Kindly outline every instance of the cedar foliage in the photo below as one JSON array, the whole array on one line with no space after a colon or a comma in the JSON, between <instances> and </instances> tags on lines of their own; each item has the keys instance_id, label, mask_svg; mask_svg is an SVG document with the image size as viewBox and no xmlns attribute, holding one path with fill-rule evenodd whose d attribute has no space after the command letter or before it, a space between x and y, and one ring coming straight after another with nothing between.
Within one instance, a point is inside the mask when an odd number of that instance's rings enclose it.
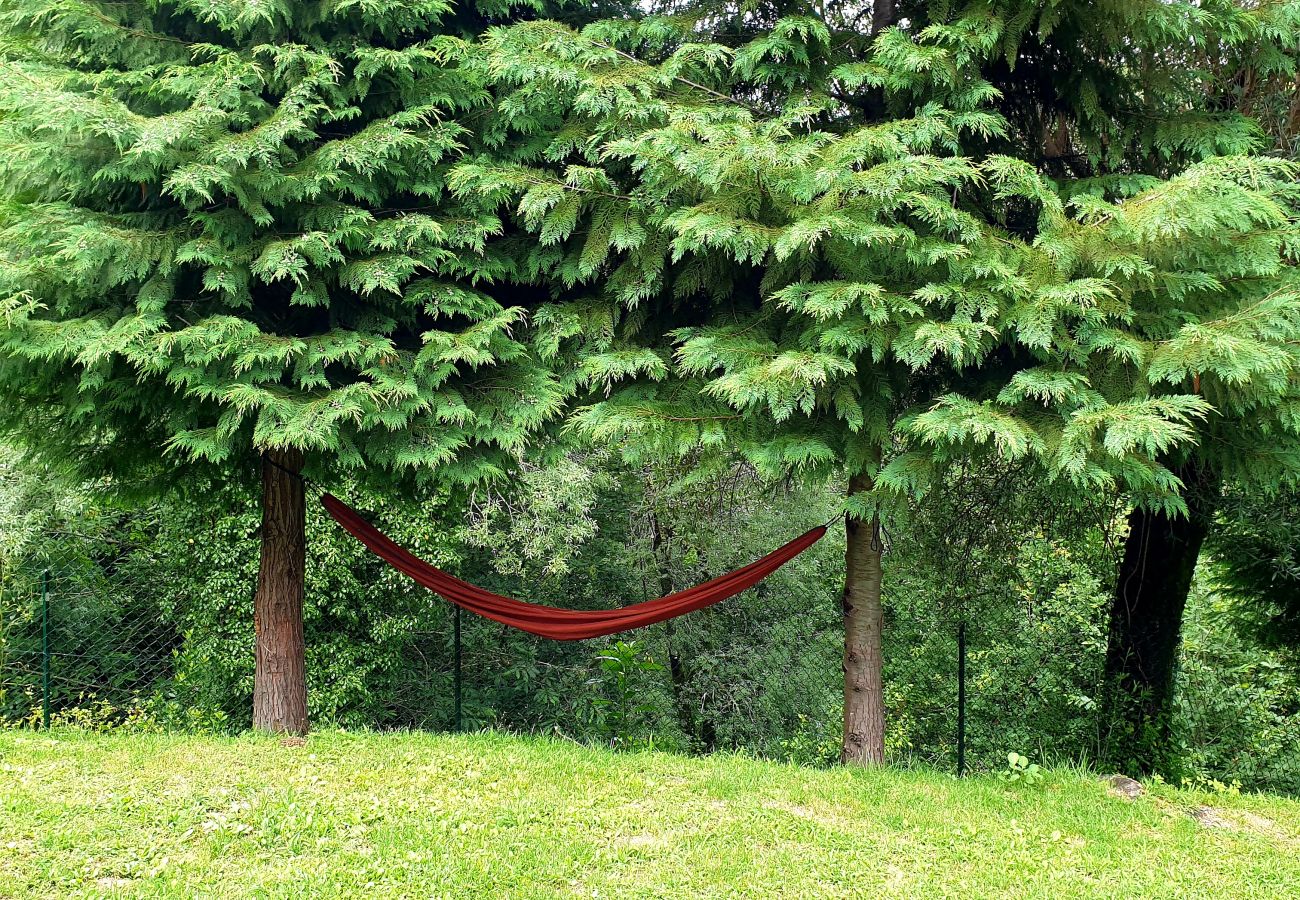
<instances>
[{"instance_id":1,"label":"cedar foliage","mask_svg":"<svg viewBox=\"0 0 1300 900\"><path fill-rule=\"evenodd\" d=\"M527 299L499 289L516 266L509 247L498 242L499 222L448 193L446 173L461 153L477 148L492 113L484 66L469 37L486 24L538 8L538 3L357 0L223 0L107 3L6 0L0 4L0 144L0 386L7 399L0 424L61 455L114 468L154 460L164 451L213 463L236 461L253 449L301 449L317 469L336 467L475 479L498 474L533 429L559 409L560 387L517 337Z\"/></svg>"},{"instance_id":2,"label":"cedar foliage","mask_svg":"<svg viewBox=\"0 0 1300 900\"><path fill-rule=\"evenodd\" d=\"M984 452L1029 463L1083 490L1124 490L1166 514L1184 509L1172 467L1196 440L1227 467L1272 479L1296 466L1296 168L1254 155L1262 136L1294 118L1257 87L1295 78L1296 3L879 3L872 6L690 2L575 29L549 21L490 31L482 48L464 37L512 15L513 3L227 0L100 4L2 0L0 238L0 386L9 398L0 425L82 461L122 467L167 449L218 464L253 448L306 450L317 463L480 478L497 473L570 391L584 397L574 427L595 440L621 440L631 456L739 450L767 475L855 476L874 487L847 502L855 520L929 487L950 462ZM522 296L537 309L535 353L521 341Z\"/></svg>"},{"instance_id":3,"label":"cedar foliage","mask_svg":"<svg viewBox=\"0 0 1300 900\"><path fill-rule=\"evenodd\" d=\"M1209 157L1166 180L1126 172L1057 182L1020 158L988 151L1020 138L979 66L1015 42L998 19L970 14L916 31L893 28L879 35L861 61L840 59L834 33L816 18L786 17L740 47L698 43L677 19L602 22L577 32L543 21L489 34L495 75L509 90L501 110L535 146L527 165L460 164L452 176L457 192L510 203L516 223L539 234L531 265L565 284L593 287L538 314L541 349L559 355L568 342L580 344L573 378L599 401L580 409L575 423L596 438L635 434L634 452L680 451L736 438L765 473L826 473L841 465L860 469L867 445L905 446L882 471L881 484L906 490L924 484L936 459L978 444L1041 461L1049 471L1093 489L1125 485L1177 510L1176 481L1158 460L1212 413L1267 409L1280 434L1297 424L1288 394L1300 321L1292 260L1297 246L1295 165L1259 156ZM1201 151L1250 149L1249 125L1235 114L1196 144ZM880 91L897 110L869 118L841 96ZM1277 466L1300 463L1291 444L1268 454Z\"/></svg>"}]
</instances>

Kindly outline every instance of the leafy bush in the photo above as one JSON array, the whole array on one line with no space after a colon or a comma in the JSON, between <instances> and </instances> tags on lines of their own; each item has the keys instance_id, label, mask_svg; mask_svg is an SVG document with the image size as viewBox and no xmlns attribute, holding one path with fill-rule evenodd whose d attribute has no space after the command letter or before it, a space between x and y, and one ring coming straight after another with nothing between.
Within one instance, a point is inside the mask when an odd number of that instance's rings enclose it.
<instances>
[{"instance_id":1,"label":"leafy bush","mask_svg":"<svg viewBox=\"0 0 1300 900\"><path fill-rule=\"evenodd\" d=\"M1232 608L1234 621L1251 639L1290 654L1293 664L1300 665L1300 491L1293 489L1269 493L1244 491L1240 485L1231 485L1226 491L1216 524L1207 538L1214 555L1213 568L1216 583L1224 592L1241 601Z\"/></svg>"},{"instance_id":2,"label":"leafy bush","mask_svg":"<svg viewBox=\"0 0 1300 900\"><path fill-rule=\"evenodd\" d=\"M588 682L599 691L593 702L600 712L600 729L609 744L617 748L629 748L639 745L648 724L652 724L662 708L654 701L657 693L649 682L654 674L664 671L664 667L653 660L643 645L636 641L618 640L596 656L600 673Z\"/></svg>"},{"instance_id":3,"label":"leafy bush","mask_svg":"<svg viewBox=\"0 0 1300 900\"><path fill-rule=\"evenodd\" d=\"M1237 782L1245 789L1300 794L1300 673L1279 653L1259 646L1235 628L1240 601L1212 591L1203 583L1191 598L1186 615L1177 694L1177 722L1184 762L1193 781Z\"/></svg>"}]
</instances>

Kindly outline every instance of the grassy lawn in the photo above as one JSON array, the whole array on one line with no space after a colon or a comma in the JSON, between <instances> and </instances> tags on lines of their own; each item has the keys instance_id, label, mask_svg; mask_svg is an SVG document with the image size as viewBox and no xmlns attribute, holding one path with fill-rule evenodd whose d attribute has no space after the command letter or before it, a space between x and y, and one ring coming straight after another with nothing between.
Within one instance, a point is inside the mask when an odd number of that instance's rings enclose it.
<instances>
[{"instance_id":1,"label":"grassy lawn","mask_svg":"<svg viewBox=\"0 0 1300 900\"><path fill-rule=\"evenodd\" d=\"M919 771L814 771L726 756L698 760L660 754L615 754L564 743L498 736L316 734L302 747L285 747L276 738L0 732L0 897L816 897L887 896L1284 897L1300 890L1300 802L1260 796L1205 795L1159 788L1133 802L1111 795L1103 784L1073 773L1051 773L1039 786L1010 788L993 778L955 779Z\"/></svg>"}]
</instances>

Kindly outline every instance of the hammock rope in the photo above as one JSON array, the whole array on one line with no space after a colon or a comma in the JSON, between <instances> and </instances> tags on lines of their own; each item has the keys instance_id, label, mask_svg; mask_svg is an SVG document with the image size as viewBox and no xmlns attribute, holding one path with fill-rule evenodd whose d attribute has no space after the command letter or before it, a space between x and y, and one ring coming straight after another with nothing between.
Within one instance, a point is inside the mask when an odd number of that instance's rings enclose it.
<instances>
[{"instance_id":1,"label":"hammock rope","mask_svg":"<svg viewBox=\"0 0 1300 900\"><path fill-rule=\"evenodd\" d=\"M751 588L821 540L837 516L746 566L680 592L610 610L568 610L506 597L469 584L422 560L392 540L349 505L323 490L320 499L327 512L341 527L388 564L454 605L518 630L554 640L576 640L604 636L647 626L709 607Z\"/></svg>"}]
</instances>

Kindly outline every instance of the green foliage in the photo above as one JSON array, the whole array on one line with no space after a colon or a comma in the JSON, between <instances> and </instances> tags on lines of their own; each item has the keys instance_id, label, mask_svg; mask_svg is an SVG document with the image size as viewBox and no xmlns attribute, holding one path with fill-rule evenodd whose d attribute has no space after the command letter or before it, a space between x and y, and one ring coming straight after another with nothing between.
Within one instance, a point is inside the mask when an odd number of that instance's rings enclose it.
<instances>
[{"instance_id":1,"label":"green foliage","mask_svg":"<svg viewBox=\"0 0 1300 900\"><path fill-rule=\"evenodd\" d=\"M486 488L475 491L470 499L471 517L463 536L471 546L491 552L492 566L502 575L522 575L538 566L543 577L554 577L569 574L573 554L597 534L598 524L592 513L600 492L613 486L610 472L596 460L587 460L574 456L565 456L544 467L529 462L521 465L518 479L507 489Z\"/></svg>"},{"instance_id":2,"label":"green foliage","mask_svg":"<svg viewBox=\"0 0 1300 900\"><path fill-rule=\"evenodd\" d=\"M1178 674L1178 698L1175 713L1187 777L1200 781L1234 782L1244 789L1300 793L1300 759L1294 751L1300 744L1300 676L1287 649L1272 650L1243 634L1236 621L1246 612L1239 608L1244 601L1213 592L1212 585L1204 585L1190 597Z\"/></svg>"},{"instance_id":3,"label":"green foliage","mask_svg":"<svg viewBox=\"0 0 1300 900\"><path fill-rule=\"evenodd\" d=\"M977 463L946 474L943 483L914 506L896 530L887 555L891 574L884 587L887 615L884 670L892 688L887 694L901 754L948 767L955 761L958 629L965 622L967 646L967 753L973 770L996 771L1008 745L1032 749L1041 759L1092 758L1096 751L1098 694L1106 641L1107 586L1114 577L1113 526L1120 512L1117 498L1096 497L1083 504L1070 493L1036 483L1032 468Z\"/></svg>"},{"instance_id":4,"label":"green foliage","mask_svg":"<svg viewBox=\"0 0 1300 900\"><path fill-rule=\"evenodd\" d=\"M831 766L840 760L843 728L838 706L832 702L822 715L811 717L802 713L798 715L796 727L791 735L780 740L780 758L794 765L809 766Z\"/></svg>"},{"instance_id":5,"label":"green foliage","mask_svg":"<svg viewBox=\"0 0 1300 900\"><path fill-rule=\"evenodd\" d=\"M167 699L155 690L170 673L173 652L182 636L166 617L150 585L138 578L131 561L153 537L158 523L151 510L93 503L86 487L56 470L25 465L5 447L0 454L5 476L0 496L0 671L0 721L40 724L42 716L42 672L48 644L52 721L97 728L160 722Z\"/></svg>"},{"instance_id":6,"label":"green foliage","mask_svg":"<svg viewBox=\"0 0 1300 900\"><path fill-rule=\"evenodd\" d=\"M306 634L309 711L315 721L354 726L389 727L447 727L451 721L450 673L441 660L450 624L450 607L378 560L318 511L308 516L308 551L304 626ZM176 660L174 693L189 708L221 713L235 729L248 727L253 686L252 585L256 582L258 513L253 485L235 479L200 483L188 498L170 503L150 548L136 558L142 584L154 586L162 613L187 636ZM404 502L365 493L352 498L374 521L431 563L451 566L458 558L452 521L458 506L444 493L430 491ZM430 634L436 650L421 643L421 634Z\"/></svg>"},{"instance_id":7,"label":"green foliage","mask_svg":"<svg viewBox=\"0 0 1300 900\"><path fill-rule=\"evenodd\" d=\"M1227 490L1215 527L1209 535L1216 583L1224 593L1239 601L1234 607L1236 620L1249 637L1292 656L1300 652L1300 527L1300 493L1286 488L1267 493L1247 491L1235 484Z\"/></svg>"},{"instance_id":8,"label":"green foliage","mask_svg":"<svg viewBox=\"0 0 1300 900\"><path fill-rule=\"evenodd\" d=\"M619 640L598 654L599 674L590 681L601 693L593 701L600 712L600 727L610 745L617 748L632 748L637 746L639 734L659 710L656 704L646 699L655 696L646 689L646 681L656 673L663 672L665 668L650 657L645 647L634 640L628 641Z\"/></svg>"},{"instance_id":9,"label":"green foliage","mask_svg":"<svg viewBox=\"0 0 1300 900\"><path fill-rule=\"evenodd\" d=\"M1208 113L1196 96L1201 55L1133 63L1132 42L1155 49L1213 34L1238 53L1275 51L1277 71L1285 73L1295 13L1253 13L1230 4L1055 5L1050 13L1027 4L929 5L908 11L905 23L868 38L845 11L773 20L743 13L736 33L711 30L710 4L688 4L686 17L597 23L577 31L543 21L490 31L485 41L508 140L528 141L517 162L500 166L482 154L456 167L449 178L459 197L477 197L541 241L530 264L566 285L591 287L537 322L551 353L569 353L594 391L573 419L575 429L600 442L625 436L631 455L740 451L766 475L879 472L880 458L902 453L931 459L905 479L881 475L876 494L921 489L940 467L986 448L1091 491L1127 488L1145 502L1180 510L1179 485L1164 462L1201 440L1201 425L1243 415L1274 438L1267 453L1251 452L1222 425L1215 444L1235 466L1270 475L1300 465L1291 406L1296 366L1297 169L1286 161L1239 155L1257 146L1251 123L1236 112ZM1043 67L1044 46L1081 63L1074 82L1048 97L1006 67ZM1044 122L1024 110L1040 100L1085 162L1070 170L1043 159ZM1124 108L1129 92L1164 89L1140 115Z\"/></svg>"},{"instance_id":10,"label":"green foliage","mask_svg":"<svg viewBox=\"0 0 1300 900\"><path fill-rule=\"evenodd\" d=\"M310 452L314 468L387 468L426 477L433 473L474 480L499 474L531 430L558 411L561 389L514 335L525 310L509 286L516 263L510 250L492 241L500 224L447 192L447 175L456 157L482 146L481 129L492 118L483 59L466 40L483 19L514 14L510 0L474 4L359 2L316 4L221 2L78 3L14 0L0 4L0 141L6 147L0 177L0 385L6 397L2 424L28 442L87 466L159 468L161 454L221 463L260 448L294 447Z\"/></svg>"},{"instance_id":11,"label":"green foliage","mask_svg":"<svg viewBox=\"0 0 1300 900\"><path fill-rule=\"evenodd\" d=\"M1031 763L1027 757L1013 751L1006 754L1007 766L999 775L1000 780L1009 785L1022 785L1026 787L1034 787L1041 783L1044 777L1040 766L1035 763Z\"/></svg>"}]
</instances>

